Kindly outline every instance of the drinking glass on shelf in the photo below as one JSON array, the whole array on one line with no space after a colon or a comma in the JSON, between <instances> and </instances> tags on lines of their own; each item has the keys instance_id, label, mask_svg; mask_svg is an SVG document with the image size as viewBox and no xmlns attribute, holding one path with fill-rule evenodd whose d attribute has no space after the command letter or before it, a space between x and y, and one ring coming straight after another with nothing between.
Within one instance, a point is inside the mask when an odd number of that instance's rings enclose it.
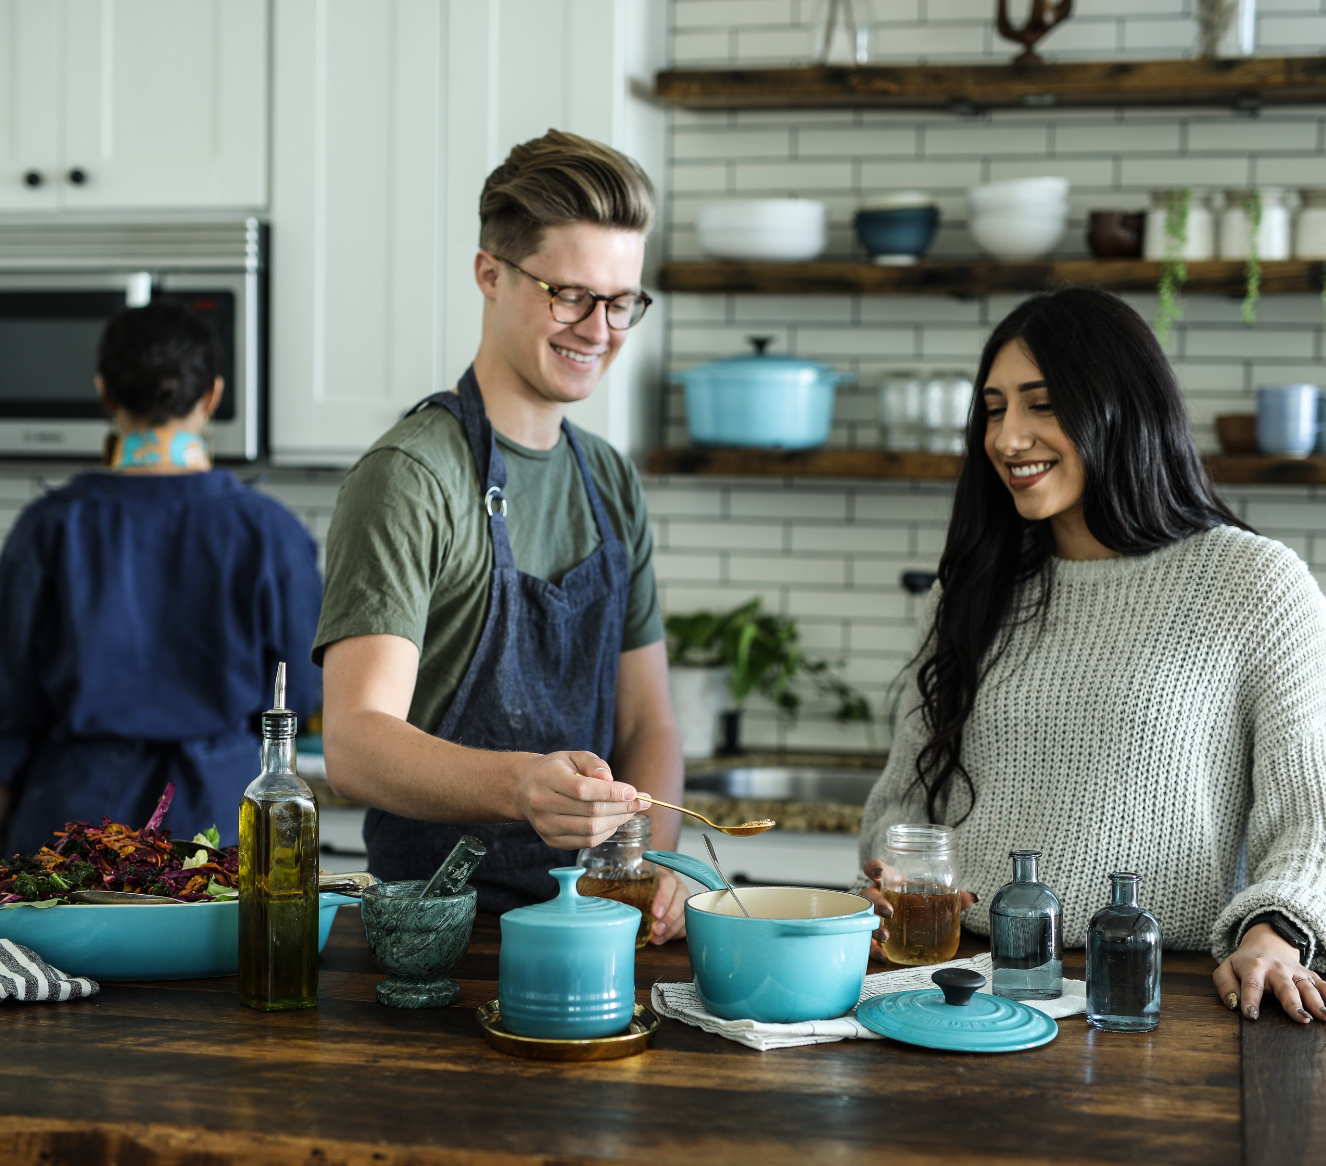
<instances>
[{"instance_id":1,"label":"drinking glass on shelf","mask_svg":"<svg viewBox=\"0 0 1326 1166\"><path fill-rule=\"evenodd\" d=\"M880 383L879 398L880 422L884 432L885 449L900 451L917 451L921 449L924 428L923 405L924 384L919 373L915 371L896 371L885 374Z\"/></svg>"},{"instance_id":2,"label":"drinking glass on shelf","mask_svg":"<svg viewBox=\"0 0 1326 1166\"><path fill-rule=\"evenodd\" d=\"M954 958L961 937L961 896L953 849L952 828L944 825L894 824L887 829L884 861L888 867L880 889L893 908L893 916L884 923L889 935L882 945L887 958L895 964L915 966L945 962Z\"/></svg>"},{"instance_id":3,"label":"drinking glass on shelf","mask_svg":"<svg viewBox=\"0 0 1326 1166\"><path fill-rule=\"evenodd\" d=\"M973 397L973 384L963 372L938 372L926 383L924 397L925 450L934 453L960 454L964 452L967 421Z\"/></svg>"}]
</instances>

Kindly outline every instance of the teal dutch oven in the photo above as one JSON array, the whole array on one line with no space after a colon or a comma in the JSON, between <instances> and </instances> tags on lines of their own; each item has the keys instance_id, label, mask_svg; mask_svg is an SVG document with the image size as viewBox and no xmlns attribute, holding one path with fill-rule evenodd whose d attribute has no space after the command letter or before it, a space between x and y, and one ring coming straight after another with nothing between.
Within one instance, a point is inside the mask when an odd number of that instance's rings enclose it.
<instances>
[{"instance_id":1,"label":"teal dutch oven","mask_svg":"<svg viewBox=\"0 0 1326 1166\"><path fill-rule=\"evenodd\" d=\"M610 1036L624 1032L631 1022L635 1004L634 960L642 912L631 906L601 897L580 896L575 885L585 870L584 866L552 868L549 872L560 884L560 894L550 901L510 910L500 917L499 1006L503 1025L514 1034L530 1038L579 1040Z\"/></svg>"},{"instance_id":2,"label":"teal dutch oven","mask_svg":"<svg viewBox=\"0 0 1326 1166\"><path fill-rule=\"evenodd\" d=\"M716 872L706 864L675 852L647 851L644 858L701 882L710 890L692 895L684 905L688 946L697 994L708 1011L721 1018L780 1023L836 1018L853 1010L860 997L869 956L870 937L880 923L869 901L855 894L799 887L742 887L739 898L753 917L746 918Z\"/></svg>"}]
</instances>

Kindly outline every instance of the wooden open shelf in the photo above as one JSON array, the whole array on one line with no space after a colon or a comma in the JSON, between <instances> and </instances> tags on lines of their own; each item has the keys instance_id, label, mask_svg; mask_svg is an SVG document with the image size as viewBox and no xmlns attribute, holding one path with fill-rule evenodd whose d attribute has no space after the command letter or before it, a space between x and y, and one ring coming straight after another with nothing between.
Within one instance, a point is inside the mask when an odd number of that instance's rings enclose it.
<instances>
[{"instance_id":1,"label":"wooden open shelf","mask_svg":"<svg viewBox=\"0 0 1326 1166\"><path fill-rule=\"evenodd\" d=\"M804 477L925 480L955 480L961 470L962 456L879 450L848 450L826 449L798 452L751 449L687 447L653 450L648 459L648 471L659 474L691 474L705 476ZM1326 457L1298 459L1222 454L1208 456L1205 463L1214 481L1226 484L1326 484Z\"/></svg>"},{"instance_id":2,"label":"wooden open shelf","mask_svg":"<svg viewBox=\"0 0 1326 1166\"><path fill-rule=\"evenodd\" d=\"M749 109L831 107L949 108L962 113L990 107L1161 106L1228 105L1251 111L1263 105L1326 103L1326 57L1258 57L1213 61L1191 59L1052 63L1033 65L1004 64L828 66L742 69L682 69L659 72L654 89L659 100L694 109Z\"/></svg>"},{"instance_id":3,"label":"wooden open shelf","mask_svg":"<svg viewBox=\"0 0 1326 1166\"><path fill-rule=\"evenodd\" d=\"M663 263L658 283L664 291L701 293L883 295L949 295L966 297L1045 290L1068 284L1089 284L1115 291L1154 291L1160 278L1161 263L1127 258L1006 263L986 260L926 261L903 267L880 266L860 261L786 263L782 262L712 261ZM1243 260L1213 260L1187 263L1188 277L1181 293L1243 296L1247 279ZM1270 294L1321 292L1325 264L1320 261L1263 261L1260 292Z\"/></svg>"}]
</instances>

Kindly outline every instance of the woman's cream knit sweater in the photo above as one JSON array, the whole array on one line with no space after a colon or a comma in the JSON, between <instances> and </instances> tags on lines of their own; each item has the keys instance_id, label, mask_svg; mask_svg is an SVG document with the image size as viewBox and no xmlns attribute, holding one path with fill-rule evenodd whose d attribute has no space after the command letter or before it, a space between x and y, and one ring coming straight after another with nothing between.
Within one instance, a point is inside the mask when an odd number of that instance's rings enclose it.
<instances>
[{"instance_id":1,"label":"woman's cream knit sweater","mask_svg":"<svg viewBox=\"0 0 1326 1166\"><path fill-rule=\"evenodd\" d=\"M1223 526L1148 555L1086 562L1052 559L1052 594L1044 619L1012 630L1006 651L981 686L963 737L962 757L976 790L975 807L954 833L961 885L982 897L963 922L988 935L990 898L1011 876L1010 849L1041 850L1040 875L1063 899L1065 945L1082 946L1089 918L1107 901L1108 875L1115 870L1141 873L1140 900L1159 917L1166 948L1209 949L1222 960L1237 946L1250 916L1277 909L1314 937L1313 969L1326 974L1326 599L1302 562L1281 543ZM861 861L884 857L886 829L892 822L926 822L924 795L912 785L917 754L924 741L914 669L903 695L890 761L868 799L861 837ZM940 820L952 823L969 805L964 786L956 782ZM921 627L933 620L933 595Z\"/></svg>"}]
</instances>

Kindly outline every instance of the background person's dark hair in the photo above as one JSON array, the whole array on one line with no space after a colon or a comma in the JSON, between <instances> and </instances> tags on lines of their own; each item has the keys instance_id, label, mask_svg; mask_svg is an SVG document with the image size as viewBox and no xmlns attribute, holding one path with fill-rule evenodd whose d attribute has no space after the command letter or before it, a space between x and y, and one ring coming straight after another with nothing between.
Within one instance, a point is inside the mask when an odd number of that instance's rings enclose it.
<instances>
[{"instance_id":1,"label":"background person's dark hair","mask_svg":"<svg viewBox=\"0 0 1326 1166\"><path fill-rule=\"evenodd\" d=\"M1050 520L1030 521L1020 517L1009 491L983 450L988 415L981 391L996 357L1007 342L1019 340L1044 376L1056 419L1081 456L1085 471L1084 513L1088 529L1099 542L1122 555L1142 555L1223 523L1249 529L1214 493L1194 442L1187 410L1174 374L1148 323L1120 298L1096 288L1071 287L1029 298L997 325L982 351L967 435L968 455L956 489L952 516L938 572L941 592L935 623L916 657L923 723L929 739L916 758L917 782L925 789L928 818L938 822L939 798L956 796L955 781L966 787L967 805L958 822L969 815L976 793L960 758L963 732L981 681L1001 656L1007 641L1000 632L1040 618L1049 602L1051 575L1044 567L1055 549ZM1023 583L1029 586L1013 612L1014 596Z\"/></svg>"},{"instance_id":2,"label":"background person's dark hair","mask_svg":"<svg viewBox=\"0 0 1326 1166\"><path fill-rule=\"evenodd\" d=\"M144 307L123 309L108 320L98 342L97 371L102 378L107 402L154 427L189 414L211 388L220 370L220 345L211 327L180 303L168 300L154 300Z\"/></svg>"}]
</instances>

